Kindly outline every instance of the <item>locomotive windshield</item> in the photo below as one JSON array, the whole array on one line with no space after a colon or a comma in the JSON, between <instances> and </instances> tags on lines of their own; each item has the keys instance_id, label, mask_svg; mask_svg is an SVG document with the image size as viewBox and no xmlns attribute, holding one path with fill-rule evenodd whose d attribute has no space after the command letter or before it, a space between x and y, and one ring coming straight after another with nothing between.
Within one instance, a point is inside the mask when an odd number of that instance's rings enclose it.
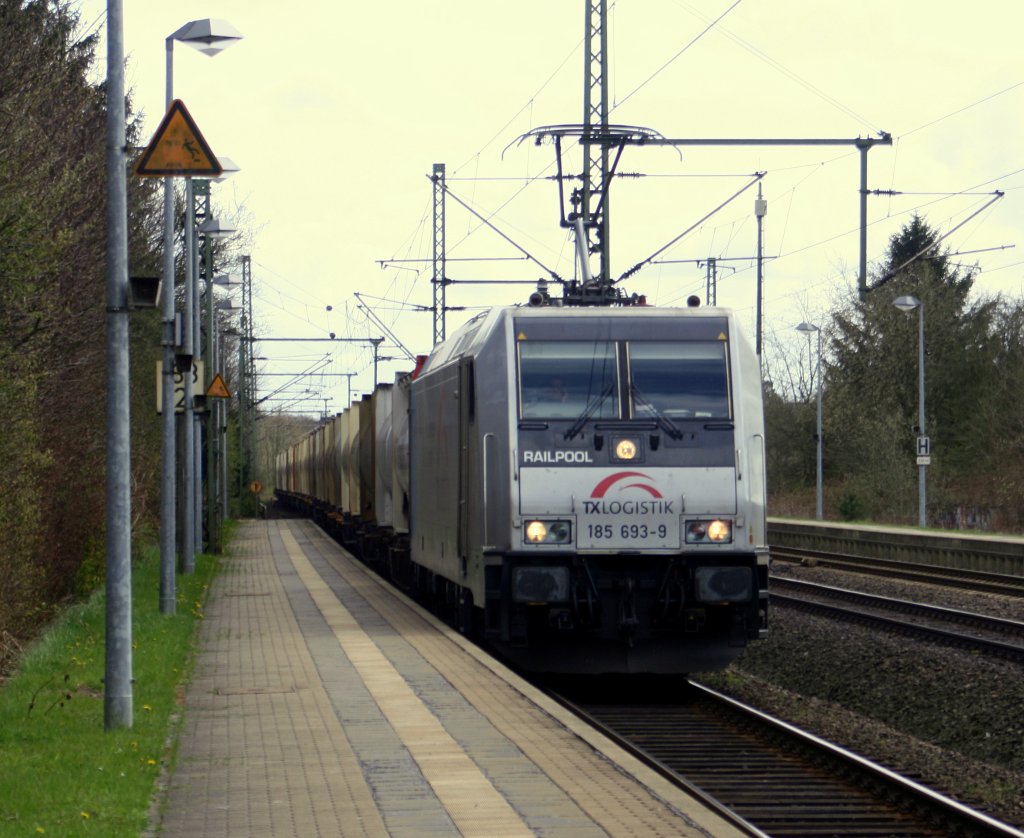
<instances>
[{"instance_id":1,"label":"locomotive windshield","mask_svg":"<svg viewBox=\"0 0 1024 838\"><path fill-rule=\"evenodd\" d=\"M725 341L561 341L532 340L518 342L519 358L520 416L524 419L575 419L583 415L597 419L621 418L698 419L731 419L731 407L727 345ZM619 349L628 360L629 400L624 404L619 394Z\"/></svg>"},{"instance_id":2,"label":"locomotive windshield","mask_svg":"<svg viewBox=\"0 0 1024 838\"><path fill-rule=\"evenodd\" d=\"M614 418L619 416L618 374L616 343L604 341L519 341L519 356L520 416L525 419L541 419L574 418L591 409L594 418Z\"/></svg>"},{"instance_id":3,"label":"locomotive windshield","mask_svg":"<svg viewBox=\"0 0 1024 838\"><path fill-rule=\"evenodd\" d=\"M631 341L628 345L629 368L632 399L632 415L637 418L660 414L670 419L703 418L727 419L731 417L726 342L722 341L670 342L642 342Z\"/></svg>"}]
</instances>

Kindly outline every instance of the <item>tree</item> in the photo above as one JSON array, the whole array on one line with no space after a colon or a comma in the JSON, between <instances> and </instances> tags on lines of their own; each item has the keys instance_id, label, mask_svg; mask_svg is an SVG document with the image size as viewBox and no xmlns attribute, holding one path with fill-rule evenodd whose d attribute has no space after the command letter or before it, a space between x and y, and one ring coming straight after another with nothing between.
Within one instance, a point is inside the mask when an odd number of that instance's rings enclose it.
<instances>
[{"instance_id":1,"label":"tree","mask_svg":"<svg viewBox=\"0 0 1024 838\"><path fill-rule=\"evenodd\" d=\"M901 232L892 237L879 279L863 301L854 301L833 315L829 352L826 423L830 462L848 488L860 498L873 517L892 520L911 519L916 495L914 489L918 402L918 322L891 305L897 296L914 295L924 304L926 367L925 379L926 427L935 457L929 478L931 500L936 507L955 497L954 485L976 473L979 463L988 459L985 437L978 433L978 405L984 402L996 384L997 343L993 335L994 301L970 302L974 273L955 264L936 248L938 234L916 215Z\"/></svg>"},{"instance_id":2,"label":"tree","mask_svg":"<svg viewBox=\"0 0 1024 838\"><path fill-rule=\"evenodd\" d=\"M9 480L0 496L0 529L4 534L4 585L0 587L0 633L23 638L64 599L102 578L104 533L105 360L105 89L88 81L96 40L77 36L78 16L61 0L0 0L0 135L5 153L0 156L0 428L0 457ZM157 357L160 336L155 320L133 318L133 362L148 373L134 380L133 434L145 434L152 423L154 376L142 359ZM151 236L154 213L159 211L151 185L130 183L130 269L146 270L146 262L157 260L158 237ZM139 509L156 484L147 478L159 453L159 444L133 444L133 478ZM97 571L83 578L83 566Z\"/></svg>"}]
</instances>

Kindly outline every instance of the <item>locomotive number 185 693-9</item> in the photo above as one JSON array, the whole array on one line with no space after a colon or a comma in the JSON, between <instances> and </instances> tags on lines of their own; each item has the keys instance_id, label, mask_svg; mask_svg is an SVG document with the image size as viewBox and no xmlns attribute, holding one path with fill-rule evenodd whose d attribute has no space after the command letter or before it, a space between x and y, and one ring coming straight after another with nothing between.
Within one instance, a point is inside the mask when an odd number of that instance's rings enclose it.
<instances>
[{"instance_id":1,"label":"locomotive number 185 693-9","mask_svg":"<svg viewBox=\"0 0 1024 838\"><path fill-rule=\"evenodd\" d=\"M583 549L620 548L672 548L679 546L679 524L677 516L647 516L639 520L635 518L582 515L579 522L579 547Z\"/></svg>"},{"instance_id":2,"label":"locomotive number 185 693-9","mask_svg":"<svg viewBox=\"0 0 1024 838\"><path fill-rule=\"evenodd\" d=\"M596 540L605 539L613 539L616 535L616 528L621 539L646 539L653 536L662 539L668 538L668 527L664 524L654 526L635 524L622 524L618 526L611 524L589 524L587 528L589 537Z\"/></svg>"}]
</instances>

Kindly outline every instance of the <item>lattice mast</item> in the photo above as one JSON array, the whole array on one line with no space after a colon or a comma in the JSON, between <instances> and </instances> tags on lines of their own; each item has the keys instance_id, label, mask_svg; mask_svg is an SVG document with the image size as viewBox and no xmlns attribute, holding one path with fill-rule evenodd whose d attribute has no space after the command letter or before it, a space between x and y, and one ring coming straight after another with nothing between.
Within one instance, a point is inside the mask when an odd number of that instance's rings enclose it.
<instances>
[{"instance_id":1,"label":"lattice mast","mask_svg":"<svg viewBox=\"0 0 1024 838\"><path fill-rule=\"evenodd\" d=\"M445 274L445 164L436 162L433 166L432 180L433 184L433 257L432 261L433 273L432 281L433 289L433 346L445 340L446 288L448 281Z\"/></svg>"},{"instance_id":2,"label":"lattice mast","mask_svg":"<svg viewBox=\"0 0 1024 838\"><path fill-rule=\"evenodd\" d=\"M594 142L595 136L606 139L609 135L607 20L607 0L584 0L586 7L585 31L584 104L584 129L582 139L584 161L580 213L586 224L588 252L599 254L599 270L598 281L603 284L611 283L609 224L609 147L607 142ZM592 215L592 208L596 208L596 217Z\"/></svg>"}]
</instances>

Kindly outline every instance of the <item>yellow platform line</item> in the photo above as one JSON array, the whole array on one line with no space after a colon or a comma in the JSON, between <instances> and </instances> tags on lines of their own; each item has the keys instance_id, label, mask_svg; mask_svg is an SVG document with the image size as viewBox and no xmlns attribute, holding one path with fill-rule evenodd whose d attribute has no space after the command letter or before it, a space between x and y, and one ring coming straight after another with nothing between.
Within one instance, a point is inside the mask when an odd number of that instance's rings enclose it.
<instances>
[{"instance_id":1,"label":"yellow platform line","mask_svg":"<svg viewBox=\"0 0 1024 838\"><path fill-rule=\"evenodd\" d=\"M360 675L384 715L419 766L422 773L462 834L466 836L534 836L532 831L408 685L391 663L337 598L304 554L296 539L289 530L282 528L280 534L286 550L300 578L346 654Z\"/></svg>"}]
</instances>

